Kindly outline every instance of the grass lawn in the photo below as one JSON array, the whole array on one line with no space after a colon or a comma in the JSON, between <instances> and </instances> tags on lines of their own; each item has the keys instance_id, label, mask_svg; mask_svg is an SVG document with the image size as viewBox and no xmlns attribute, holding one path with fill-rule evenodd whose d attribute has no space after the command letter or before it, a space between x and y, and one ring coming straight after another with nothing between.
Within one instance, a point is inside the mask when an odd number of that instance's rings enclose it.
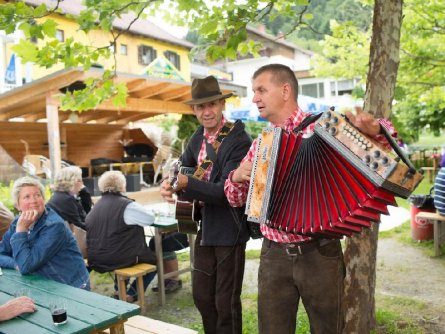
<instances>
[{"instance_id":1,"label":"grass lawn","mask_svg":"<svg viewBox=\"0 0 445 334\"><path fill-rule=\"evenodd\" d=\"M167 295L167 304L162 308L157 305L157 294L150 291L146 293L147 299L147 309L144 315L156 319L194 329L204 334L199 313L194 306L191 294L191 274L181 275L183 282L183 289L171 295ZM424 333L421 327L408 321L401 316L403 309L423 308L422 304L411 299L397 298L385 296L376 296L378 330L374 333L405 334L417 334ZM243 334L257 334L257 304L256 281L254 276L248 283L245 278L242 296L243 310ZM404 243L417 247L422 251L432 256L434 252L432 241L419 242L412 240L411 235L410 220L400 226L388 231L380 232L379 238L395 238ZM93 290L111 296L113 292L113 283L110 274L99 274L92 272L91 277ZM309 323L303 305L300 305L297 322L297 334L310 334ZM432 184L425 177L413 194L428 194ZM260 250L247 250L246 255L246 260L254 265L259 263ZM189 252L178 253L178 259L180 263L180 267L185 266L189 263ZM398 205L409 210L411 205L408 200L397 198Z\"/></svg>"}]
</instances>

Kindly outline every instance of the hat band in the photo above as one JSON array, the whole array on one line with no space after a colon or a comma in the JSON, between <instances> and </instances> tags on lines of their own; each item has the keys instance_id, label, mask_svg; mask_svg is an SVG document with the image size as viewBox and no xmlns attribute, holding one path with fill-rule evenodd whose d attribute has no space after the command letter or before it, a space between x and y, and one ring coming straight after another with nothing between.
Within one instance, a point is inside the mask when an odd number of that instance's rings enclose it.
<instances>
[{"instance_id":1,"label":"hat band","mask_svg":"<svg viewBox=\"0 0 445 334\"><path fill-rule=\"evenodd\" d=\"M219 95L221 95L223 94L219 91L212 91L214 92L209 92L198 94L192 96L193 99L200 99L204 98L211 97Z\"/></svg>"}]
</instances>

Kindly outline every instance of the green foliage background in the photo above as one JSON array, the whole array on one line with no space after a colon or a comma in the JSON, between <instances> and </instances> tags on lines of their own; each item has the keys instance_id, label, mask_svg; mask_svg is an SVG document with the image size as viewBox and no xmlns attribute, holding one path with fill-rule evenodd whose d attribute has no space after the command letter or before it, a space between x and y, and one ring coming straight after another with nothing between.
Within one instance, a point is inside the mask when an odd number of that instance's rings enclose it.
<instances>
[{"instance_id":1,"label":"green foliage background","mask_svg":"<svg viewBox=\"0 0 445 334\"><path fill-rule=\"evenodd\" d=\"M197 129L199 127L199 123L197 119L194 115L182 115L182 116L178 123L178 130L177 135L179 140L181 141L176 141L174 144L174 149L178 151L179 152L181 152L181 144L184 140L184 147L186 146L188 141L193 134Z\"/></svg>"}]
</instances>

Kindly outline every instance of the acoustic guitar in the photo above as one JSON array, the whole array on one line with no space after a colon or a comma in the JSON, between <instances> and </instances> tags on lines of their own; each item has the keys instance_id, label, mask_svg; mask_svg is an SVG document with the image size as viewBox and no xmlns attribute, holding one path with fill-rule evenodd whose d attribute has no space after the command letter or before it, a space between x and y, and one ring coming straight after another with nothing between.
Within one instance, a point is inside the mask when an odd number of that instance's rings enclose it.
<instances>
[{"instance_id":1,"label":"acoustic guitar","mask_svg":"<svg viewBox=\"0 0 445 334\"><path fill-rule=\"evenodd\" d=\"M175 217L178 222L178 232L182 233L191 234L197 234L198 226L199 221L202 219L201 212L202 205L197 201L195 200L192 202L185 200L182 196L182 190L176 193L177 197L175 205ZM182 166L179 160L172 165L172 167L170 170L170 182L174 188L177 181L178 173L184 174L189 176L194 174L196 168L190 167L186 167Z\"/></svg>"}]
</instances>

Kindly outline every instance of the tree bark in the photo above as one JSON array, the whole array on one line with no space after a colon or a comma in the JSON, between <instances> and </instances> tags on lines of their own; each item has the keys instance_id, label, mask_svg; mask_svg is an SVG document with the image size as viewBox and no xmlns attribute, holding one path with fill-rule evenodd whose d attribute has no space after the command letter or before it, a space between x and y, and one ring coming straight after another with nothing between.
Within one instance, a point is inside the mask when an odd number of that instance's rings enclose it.
<instances>
[{"instance_id":1,"label":"tree bark","mask_svg":"<svg viewBox=\"0 0 445 334\"><path fill-rule=\"evenodd\" d=\"M402 10L403 0L376 0L374 8L373 27L372 37L370 49L370 62L367 80L365 99L364 111L372 113L377 117L389 118L393 99L399 63L400 35L402 20Z\"/></svg>"},{"instance_id":2,"label":"tree bark","mask_svg":"<svg viewBox=\"0 0 445 334\"><path fill-rule=\"evenodd\" d=\"M390 117L399 61L400 34L402 19L402 8L403 0L376 0L374 6L373 29L370 51L370 60L364 106L364 111L368 112L379 118L386 118ZM355 235L346 241L345 255L346 271L344 298L344 310L345 322L344 333L368 333L376 327L375 308L376 262L379 225L375 223L370 230L363 230L360 235Z\"/></svg>"}]
</instances>

